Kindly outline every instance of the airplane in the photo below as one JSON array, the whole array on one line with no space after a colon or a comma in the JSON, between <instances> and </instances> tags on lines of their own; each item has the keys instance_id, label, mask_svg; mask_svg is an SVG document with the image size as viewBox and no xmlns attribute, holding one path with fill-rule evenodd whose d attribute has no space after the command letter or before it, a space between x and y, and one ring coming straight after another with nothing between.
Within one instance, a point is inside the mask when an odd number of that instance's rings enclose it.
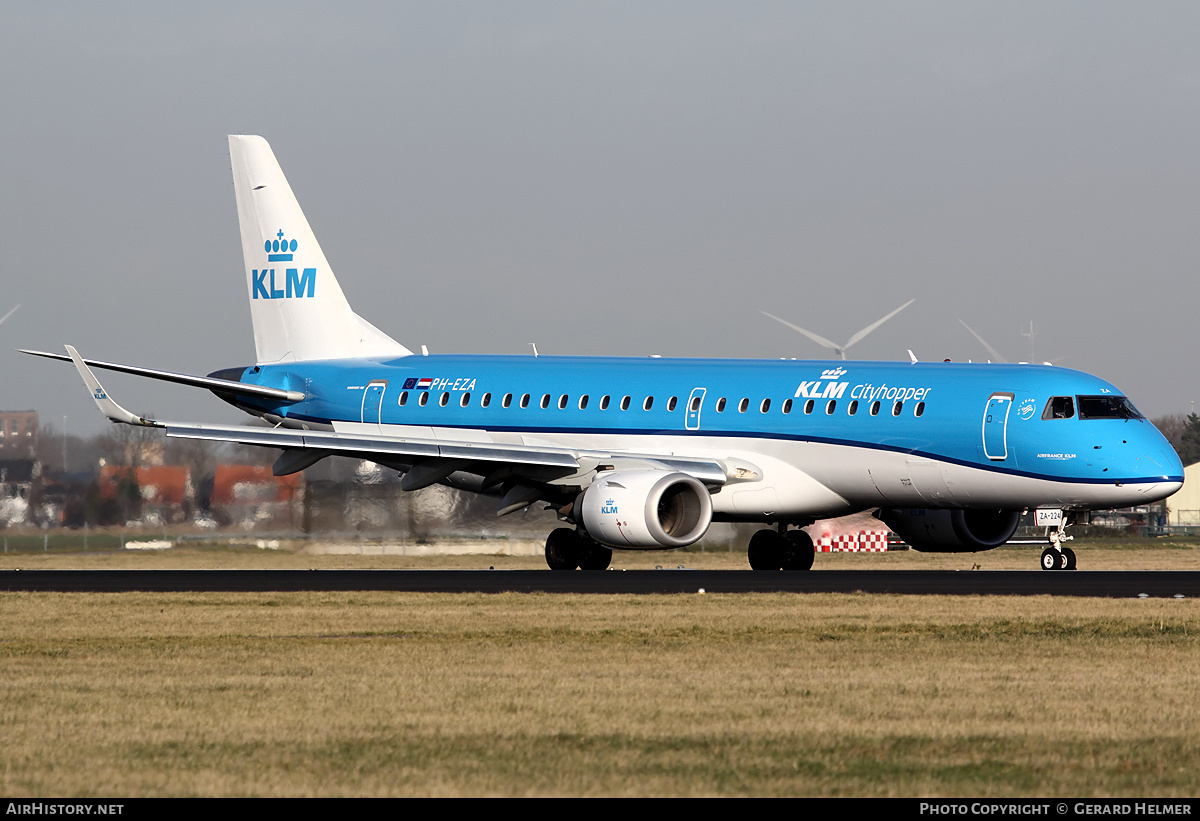
<instances>
[{"instance_id":1,"label":"airplane","mask_svg":"<svg viewBox=\"0 0 1200 821\"><path fill-rule=\"evenodd\" d=\"M1064 522L1078 511L1150 504L1180 489L1184 467L1167 441L1114 385L1086 373L1044 365L416 354L353 312L267 141L257 136L229 136L230 149L257 363L198 376L84 358L70 345L64 354L24 351L73 363L102 413L114 422L162 428L167 436L279 448L276 475L296 473L334 454L369 461L400 472L403 492L439 484L496 497L500 516L542 502L564 523L546 536L545 555L550 569L606 569L615 549L667 549L693 545L715 521L761 523L746 547L754 570L810 570L814 560L813 540L801 529L817 520L870 510L915 550L974 553L1007 543L1025 510L1034 509L1059 522L1040 564L1045 569L1074 569L1077 561L1065 542ZM272 427L226 426L155 420L131 413L109 396L92 369L106 369L205 389Z\"/></svg>"}]
</instances>

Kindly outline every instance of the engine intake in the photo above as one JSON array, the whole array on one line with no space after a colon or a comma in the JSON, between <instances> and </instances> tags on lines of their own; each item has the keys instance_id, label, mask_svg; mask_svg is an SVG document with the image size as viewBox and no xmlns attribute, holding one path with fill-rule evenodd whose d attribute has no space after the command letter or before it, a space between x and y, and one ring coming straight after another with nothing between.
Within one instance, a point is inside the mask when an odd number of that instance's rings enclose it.
<instances>
[{"instance_id":1,"label":"engine intake","mask_svg":"<svg viewBox=\"0 0 1200 821\"><path fill-rule=\"evenodd\" d=\"M1020 522L1021 510L882 509L875 515L914 549L923 552L955 553L960 552L977 552L995 548L1007 542L1012 536Z\"/></svg>"},{"instance_id":2,"label":"engine intake","mask_svg":"<svg viewBox=\"0 0 1200 821\"><path fill-rule=\"evenodd\" d=\"M708 489L696 478L681 472L660 470L632 470L602 475L581 494L576 503L577 519L590 536L601 543L617 548L656 549L682 547L696 542L705 534L712 520L712 505Z\"/></svg>"}]
</instances>

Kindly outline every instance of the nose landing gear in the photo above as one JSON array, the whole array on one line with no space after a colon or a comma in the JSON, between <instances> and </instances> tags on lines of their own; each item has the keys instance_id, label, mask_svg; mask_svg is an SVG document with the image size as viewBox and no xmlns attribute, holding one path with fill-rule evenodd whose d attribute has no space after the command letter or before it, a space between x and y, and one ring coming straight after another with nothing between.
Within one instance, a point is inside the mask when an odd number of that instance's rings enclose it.
<instances>
[{"instance_id":1,"label":"nose landing gear","mask_svg":"<svg viewBox=\"0 0 1200 821\"><path fill-rule=\"evenodd\" d=\"M1049 547L1042 552L1040 564L1043 570L1077 570L1077 562L1075 552L1070 548L1061 548Z\"/></svg>"},{"instance_id":2,"label":"nose landing gear","mask_svg":"<svg viewBox=\"0 0 1200 821\"><path fill-rule=\"evenodd\" d=\"M1077 561L1075 553L1071 548L1063 546L1063 542L1073 540L1073 537L1064 533L1066 525L1064 517L1056 528L1047 532L1051 545L1042 552L1040 560L1042 570L1077 570Z\"/></svg>"}]
</instances>

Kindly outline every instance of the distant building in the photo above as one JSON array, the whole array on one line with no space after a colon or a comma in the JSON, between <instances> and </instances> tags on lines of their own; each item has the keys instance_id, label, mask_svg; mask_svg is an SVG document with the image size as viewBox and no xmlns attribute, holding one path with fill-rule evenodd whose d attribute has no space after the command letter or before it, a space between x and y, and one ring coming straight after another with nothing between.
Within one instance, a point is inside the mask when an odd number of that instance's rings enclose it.
<instances>
[{"instance_id":1,"label":"distant building","mask_svg":"<svg viewBox=\"0 0 1200 821\"><path fill-rule=\"evenodd\" d=\"M36 459L38 439L38 415L36 411L0 411L0 459Z\"/></svg>"},{"instance_id":2,"label":"distant building","mask_svg":"<svg viewBox=\"0 0 1200 821\"><path fill-rule=\"evenodd\" d=\"M1164 503L1168 509L1168 515L1167 524L1173 526L1200 526L1200 462L1185 467L1184 472L1185 481L1183 487L1173 495L1167 498Z\"/></svg>"},{"instance_id":3,"label":"distant building","mask_svg":"<svg viewBox=\"0 0 1200 821\"><path fill-rule=\"evenodd\" d=\"M303 522L304 480L301 473L278 477L274 476L270 467L247 465L219 465L214 474L210 505L221 524L231 524L248 530L260 525L270 527L299 528Z\"/></svg>"},{"instance_id":4,"label":"distant building","mask_svg":"<svg viewBox=\"0 0 1200 821\"><path fill-rule=\"evenodd\" d=\"M138 467L135 474L140 500L137 518L144 524L174 523L187 520L191 516L194 493L189 468L182 466L168 466L157 465ZM101 468L99 483L99 497L102 502L111 502L117 500L122 482L129 477L130 467L106 465Z\"/></svg>"},{"instance_id":5,"label":"distant building","mask_svg":"<svg viewBox=\"0 0 1200 821\"><path fill-rule=\"evenodd\" d=\"M34 493L34 484L39 476L39 463L32 458L18 459L0 458L0 527L25 524L29 523L31 518L30 507Z\"/></svg>"}]
</instances>

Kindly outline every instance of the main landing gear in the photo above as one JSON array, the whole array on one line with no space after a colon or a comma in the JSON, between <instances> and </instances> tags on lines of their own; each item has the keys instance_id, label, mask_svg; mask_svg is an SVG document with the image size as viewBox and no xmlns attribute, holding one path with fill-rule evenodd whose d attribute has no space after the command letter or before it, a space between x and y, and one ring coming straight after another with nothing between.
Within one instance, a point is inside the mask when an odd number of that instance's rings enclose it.
<instances>
[{"instance_id":1,"label":"main landing gear","mask_svg":"<svg viewBox=\"0 0 1200 821\"><path fill-rule=\"evenodd\" d=\"M604 570L609 567L612 557L612 551L577 530L569 528L557 528L550 533L546 540L545 553L547 562L551 570L573 570L577 568L585 570Z\"/></svg>"},{"instance_id":2,"label":"main landing gear","mask_svg":"<svg viewBox=\"0 0 1200 821\"><path fill-rule=\"evenodd\" d=\"M749 541L748 552L749 562L753 570L776 570L807 571L812 568L814 560L814 547L811 537L804 531L799 529L787 531L785 525L781 525L779 530L766 529L755 532Z\"/></svg>"}]
</instances>

